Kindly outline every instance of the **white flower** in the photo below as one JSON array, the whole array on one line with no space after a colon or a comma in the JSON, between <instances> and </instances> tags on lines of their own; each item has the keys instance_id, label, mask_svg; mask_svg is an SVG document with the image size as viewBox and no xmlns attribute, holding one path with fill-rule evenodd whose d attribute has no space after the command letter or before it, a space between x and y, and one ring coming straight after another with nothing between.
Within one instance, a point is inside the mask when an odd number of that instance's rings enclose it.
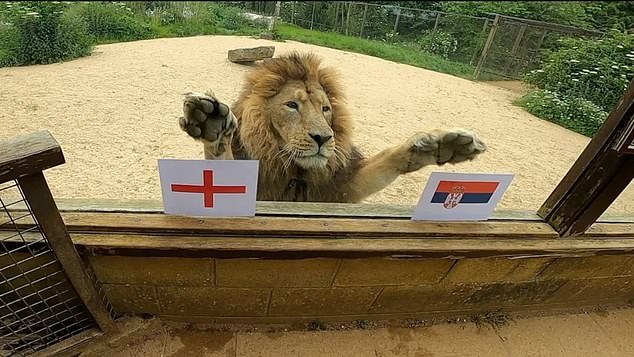
<instances>
[{"instance_id":1,"label":"white flower","mask_svg":"<svg viewBox=\"0 0 634 357\"><path fill-rule=\"evenodd\" d=\"M593 74L597 74L597 72L595 71L589 71L589 73Z\"/></svg>"},{"instance_id":2,"label":"white flower","mask_svg":"<svg viewBox=\"0 0 634 357\"><path fill-rule=\"evenodd\" d=\"M613 65L610 67L614 69L619 69L619 66Z\"/></svg>"},{"instance_id":3,"label":"white flower","mask_svg":"<svg viewBox=\"0 0 634 357\"><path fill-rule=\"evenodd\" d=\"M580 80L578 79L574 78L576 79L572 79L572 81L578 82Z\"/></svg>"},{"instance_id":4,"label":"white flower","mask_svg":"<svg viewBox=\"0 0 634 357\"><path fill-rule=\"evenodd\" d=\"M624 46L620 45L615 46L620 49L623 49L623 47Z\"/></svg>"}]
</instances>

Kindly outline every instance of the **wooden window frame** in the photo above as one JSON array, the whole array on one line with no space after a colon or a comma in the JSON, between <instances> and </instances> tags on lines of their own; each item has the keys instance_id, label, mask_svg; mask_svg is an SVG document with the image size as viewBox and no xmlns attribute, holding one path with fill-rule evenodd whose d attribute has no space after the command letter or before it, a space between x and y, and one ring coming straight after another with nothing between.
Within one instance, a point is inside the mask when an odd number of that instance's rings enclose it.
<instances>
[{"instance_id":1,"label":"wooden window frame","mask_svg":"<svg viewBox=\"0 0 634 357\"><path fill-rule=\"evenodd\" d=\"M596 222L625 189L634 177L634 152L629 152L629 143L625 141L632 138L634 125L634 80L632 80L619 102L582 153L564 177L546 200L537 213L541 217L555 229L561 237L579 236L586 232L590 226Z\"/></svg>"}]
</instances>

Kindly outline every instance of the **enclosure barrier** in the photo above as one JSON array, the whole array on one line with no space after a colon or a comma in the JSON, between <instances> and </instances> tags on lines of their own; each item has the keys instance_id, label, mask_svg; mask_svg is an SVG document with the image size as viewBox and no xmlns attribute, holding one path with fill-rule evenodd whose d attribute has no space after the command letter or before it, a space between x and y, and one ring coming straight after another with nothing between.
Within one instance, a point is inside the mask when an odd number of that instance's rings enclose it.
<instances>
[{"instance_id":1,"label":"enclosure barrier","mask_svg":"<svg viewBox=\"0 0 634 357\"><path fill-rule=\"evenodd\" d=\"M435 222L410 220L411 207L396 207L383 205L259 202L256 217L218 218L181 217L162 214L162 202L105 200L58 200L62 218L80 255L88 261L116 313L147 314L173 320L214 323L304 323L316 320L338 321L468 316L487 312L572 311L600 306L619 307L632 303L634 296L634 220L629 217L601 220L579 235L562 238L552 226L533 213L517 212L497 212L493 219L483 222ZM30 225L17 222L24 242L37 241L36 232L26 231ZM11 214L18 208L6 207Z\"/></svg>"},{"instance_id":2,"label":"enclosure barrier","mask_svg":"<svg viewBox=\"0 0 634 357\"><path fill-rule=\"evenodd\" d=\"M114 325L103 294L99 294L95 280L90 277L67 232L42 172L46 169L64 163L64 158L60 147L46 131L0 142L0 257L0 356L22 356L38 351L43 355L48 355L68 349L97 335L102 331L111 331Z\"/></svg>"}]
</instances>

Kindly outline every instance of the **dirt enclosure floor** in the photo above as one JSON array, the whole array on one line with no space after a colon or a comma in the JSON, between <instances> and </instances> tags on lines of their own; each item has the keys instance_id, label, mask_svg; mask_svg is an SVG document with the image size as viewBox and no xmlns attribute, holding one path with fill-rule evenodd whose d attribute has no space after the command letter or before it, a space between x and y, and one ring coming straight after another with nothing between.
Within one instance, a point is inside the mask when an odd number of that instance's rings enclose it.
<instances>
[{"instance_id":1,"label":"dirt enclosure floor","mask_svg":"<svg viewBox=\"0 0 634 357\"><path fill-rule=\"evenodd\" d=\"M252 327L248 330L222 329L214 326L190 325L163 322L157 320L123 319L120 324L121 333L111 338L99 338L85 347L79 357L155 357L171 356L222 357L371 357L411 356L430 357L518 357L522 356L561 357L632 356L634 352L634 339L631 334L634 323L634 309L555 316L538 316L515 319L502 326L483 324L478 326L470 322L446 323L405 326L367 326L362 329L343 325L335 330L320 331L270 330Z\"/></svg>"},{"instance_id":2,"label":"dirt enclosure floor","mask_svg":"<svg viewBox=\"0 0 634 357\"><path fill-rule=\"evenodd\" d=\"M157 162L158 158L198 159L203 157L201 146L186 136L177 126L177 117L182 114L182 93L210 88L224 101L231 102L236 99L248 67L227 62L228 49L261 45L275 45L276 55L293 50L310 50L322 56L326 65L335 66L341 71L356 125L355 143L368 155L401 143L417 131L456 127L470 128L485 139L490 148L488 153L475 161L457 166L430 167L400 178L385 190L366 201L374 203L416 204L429 174L434 171L513 173L517 176L500 204L499 209L537 209L569 168L588 142L587 138L532 116L511 103L518 93L511 90L363 55L293 42L280 43L243 37L202 36L198 37L151 40L98 46L92 56L58 64L0 69L0 139L41 129L48 129L59 141L65 153L67 164L46 172L54 194L57 198L161 199ZM634 212L634 192L631 188L611 207L612 212Z\"/></svg>"}]
</instances>

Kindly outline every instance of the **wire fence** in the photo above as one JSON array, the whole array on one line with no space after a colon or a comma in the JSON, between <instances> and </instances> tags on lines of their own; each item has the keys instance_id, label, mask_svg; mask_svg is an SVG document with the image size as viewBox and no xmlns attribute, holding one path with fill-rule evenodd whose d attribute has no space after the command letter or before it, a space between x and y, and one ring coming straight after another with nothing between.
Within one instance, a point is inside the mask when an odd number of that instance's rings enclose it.
<instances>
[{"instance_id":1,"label":"wire fence","mask_svg":"<svg viewBox=\"0 0 634 357\"><path fill-rule=\"evenodd\" d=\"M485 16L474 16L390 5L382 5L359 2L297 1L286 1L281 4L280 17L282 21L307 29L339 33L345 35L386 42L418 49L422 52L434 54L449 60L474 66L476 78L483 74L488 74L499 79L519 79L525 73L538 67L543 55L546 51L556 49L562 37L601 36L600 32L543 22L493 14ZM275 1L260 1L258 2L232 2L232 4L241 3L243 10L271 17L275 8Z\"/></svg>"},{"instance_id":2,"label":"wire fence","mask_svg":"<svg viewBox=\"0 0 634 357\"><path fill-rule=\"evenodd\" d=\"M0 356L25 356L48 347L96 326L94 319L80 299L68 280L61 266L42 231L18 183L14 180L0 184ZM102 301L106 302L105 295L101 292ZM114 315L110 306L110 315Z\"/></svg>"}]
</instances>

